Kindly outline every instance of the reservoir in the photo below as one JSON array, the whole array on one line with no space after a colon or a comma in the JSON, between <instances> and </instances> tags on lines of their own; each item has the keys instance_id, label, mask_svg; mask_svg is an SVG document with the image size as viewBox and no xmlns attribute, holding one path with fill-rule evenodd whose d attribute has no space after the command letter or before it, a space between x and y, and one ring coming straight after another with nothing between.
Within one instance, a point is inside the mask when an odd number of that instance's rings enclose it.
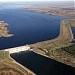
<instances>
[{"instance_id":1,"label":"reservoir","mask_svg":"<svg viewBox=\"0 0 75 75\"><path fill-rule=\"evenodd\" d=\"M21 8L17 8L16 6L10 5L6 5L8 6L4 6L0 7L0 18L1 22L2 20L9 24L8 26L9 32L13 34L13 36L9 38L0 38L0 49L10 48L18 46L22 46L26 44L30 44L42 41L51 39L55 38L59 35L60 27L60 22L62 18L63 17L58 16L54 16L45 14L38 13L26 10Z\"/></svg>"},{"instance_id":2,"label":"reservoir","mask_svg":"<svg viewBox=\"0 0 75 75\"><path fill-rule=\"evenodd\" d=\"M45 14L38 13L26 10L21 8L17 8L13 6L7 5L8 6L4 5L6 6L1 6L0 9L0 20L2 20L9 24L8 28L11 34L12 32L13 36L9 38L0 38L0 50L2 49L14 47L18 46L22 46L26 44L30 44L42 41L56 38L59 34L60 28L60 22L62 18L63 17L58 16L54 16ZM42 56L35 53L31 51L26 51L28 52L24 52L13 54L10 56L12 57L18 62L25 66L31 70L38 75L75 75L75 69L69 66L63 64L56 61Z\"/></svg>"},{"instance_id":3,"label":"reservoir","mask_svg":"<svg viewBox=\"0 0 75 75\"><path fill-rule=\"evenodd\" d=\"M18 62L25 66L35 73L37 74L35 75L75 75L75 68L73 68L64 64L58 62L49 58L44 57L35 53L31 51L26 51L28 52L24 52L13 54L10 56L13 58Z\"/></svg>"}]
</instances>

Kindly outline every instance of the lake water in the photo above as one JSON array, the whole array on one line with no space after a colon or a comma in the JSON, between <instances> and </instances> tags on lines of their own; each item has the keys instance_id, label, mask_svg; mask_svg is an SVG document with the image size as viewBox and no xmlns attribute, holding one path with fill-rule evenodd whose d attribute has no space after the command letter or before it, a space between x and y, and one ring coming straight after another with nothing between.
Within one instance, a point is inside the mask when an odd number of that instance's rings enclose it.
<instances>
[{"instance_id":1,"label":"lake water","mask_svg":"<svg viewBox=\"0 0 75 75\"><path fill-rule=\"evenodd\" d=\"M0 9L0 20L2 20L9 24L8 28L11 34L12 32L13 36L9 38L0 38L0 49L9 48L23 45L28 44L34 43L37 42L51 39L56 38L59 34L60 26L60 22L62 18L63 17L49 15L38 13L29 11L24 9L18 8L17 7L8 5L9 6L2 6Z\"/></svg>"},{"instance_id":2,"label":"lake water","mask_svg":"<svg viewBox=\"0 0 75 75\"><path fill-rule=\"evenodd\" d=\"M75 68L73 68L64 64L60 63L56 61L42 56L35 53L31 51L26 51L28 52L24 52L13 54L10 56L12 57L18 62L25 66L31 70L35 73L37 74L35 75L75 75Z\"/></svg>"}]
</instances>

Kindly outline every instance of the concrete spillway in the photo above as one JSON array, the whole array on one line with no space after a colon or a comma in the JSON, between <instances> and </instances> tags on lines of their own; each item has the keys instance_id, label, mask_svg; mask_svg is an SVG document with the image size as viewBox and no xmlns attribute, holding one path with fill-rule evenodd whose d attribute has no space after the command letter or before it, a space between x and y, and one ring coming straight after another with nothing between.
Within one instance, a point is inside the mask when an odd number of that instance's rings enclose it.
<instances>
[{"instance_id":1,"label":"concrete spillway","mask_svg":"<svg viewBox=\"0 0 75 75\"><path fill-rule=\"evenodd\" d=\"M9 51L10 54L14 53L18 53L18 52L30 50L30 46L29 45L25 45L25 46L16 47L7 49L5 49L5 51Z\"/></svg>"}]
</instances>

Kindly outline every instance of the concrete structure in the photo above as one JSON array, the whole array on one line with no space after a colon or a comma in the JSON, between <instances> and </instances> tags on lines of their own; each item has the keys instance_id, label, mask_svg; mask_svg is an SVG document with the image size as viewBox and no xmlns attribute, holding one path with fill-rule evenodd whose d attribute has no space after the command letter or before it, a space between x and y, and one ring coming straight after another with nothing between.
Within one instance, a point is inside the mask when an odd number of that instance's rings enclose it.
<instances>
[{"instance_id":1,"label":"concrete structure","mask_svg":"<svg viewBox=\"0 0 75 75\"><path fill-rule=\"evenodd\" d=\"M5 51L9 51L10 54L15 53L16 53L24 51L30 50L30 46L29 45L25 45L25 46L16 47L7 49L5 49Z\"/></svg>"}]
</instances>

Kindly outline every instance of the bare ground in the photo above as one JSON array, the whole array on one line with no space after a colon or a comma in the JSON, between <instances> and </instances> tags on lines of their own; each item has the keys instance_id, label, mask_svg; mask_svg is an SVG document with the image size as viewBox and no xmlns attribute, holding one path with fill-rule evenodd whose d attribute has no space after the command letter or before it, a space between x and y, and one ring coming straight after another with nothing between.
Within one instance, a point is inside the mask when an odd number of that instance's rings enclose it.
<instances>
[{"instance_id":1,"label":"bare ground","mask_svg":"<svg viewBox=\"0 0 75 75\"><path fill-rule=\"evenodd\" d=\"M19 64L14 62L17 62L9 57L9 53L4 51L0 51L0 75L33 75L33 73L31 71L24 67L24 69L22 66L18 65Z\"/></svg>"}]
</instances>

